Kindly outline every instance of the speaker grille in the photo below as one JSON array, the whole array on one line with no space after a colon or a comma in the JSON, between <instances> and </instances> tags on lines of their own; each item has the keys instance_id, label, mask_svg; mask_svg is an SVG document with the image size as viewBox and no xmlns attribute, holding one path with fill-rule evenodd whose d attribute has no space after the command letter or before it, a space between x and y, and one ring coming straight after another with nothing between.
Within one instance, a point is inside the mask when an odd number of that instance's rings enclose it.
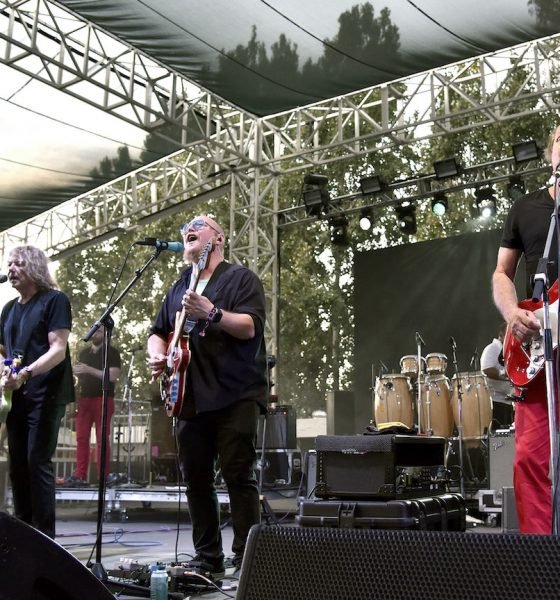
<instances>
[{"instance_id":1,"label":"speaker grille","mask_svg":"<svg viewBox=\"0 0 560 600\"><path fill-rule=\"evenodd\" d=\"M557 598L560 587L560 537L469 533L308 528L268 526L253 527L250 534L237 597L249 600L278 600L284 598L307 600L315 598L338 600L370 597L457 600L493 597L524 600Z\"/></svg>"}]
</instances>

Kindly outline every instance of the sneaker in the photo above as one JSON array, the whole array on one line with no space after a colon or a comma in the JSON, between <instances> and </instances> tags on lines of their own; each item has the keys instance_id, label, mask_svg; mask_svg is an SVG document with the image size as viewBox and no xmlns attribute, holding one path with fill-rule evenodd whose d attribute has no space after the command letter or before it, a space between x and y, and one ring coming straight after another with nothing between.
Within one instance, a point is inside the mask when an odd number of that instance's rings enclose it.
<instances>
[{"instance_id":1,"label":"sneaker","mask_svg":"<svg viewBox=\"0 0 560 600\"><path fill-rule=\"evenodd\" d=\"M197 555L192 560L188 561L187 566L193 571L200 574L217 576L225 574L224 562L222 558L218 559L210 559Z\"/></svg>"},{"instance_id":2,"label":"sneaker","mask_svg":"<svg viewBox=\"0 0 560 600\"><path fill-rule=\"evenodd\" d=\"M87 481L73 475L70 476L64 480L64 484L62 485L69 487L89 487L89 483Z\"/></svg>"}]
</instances>

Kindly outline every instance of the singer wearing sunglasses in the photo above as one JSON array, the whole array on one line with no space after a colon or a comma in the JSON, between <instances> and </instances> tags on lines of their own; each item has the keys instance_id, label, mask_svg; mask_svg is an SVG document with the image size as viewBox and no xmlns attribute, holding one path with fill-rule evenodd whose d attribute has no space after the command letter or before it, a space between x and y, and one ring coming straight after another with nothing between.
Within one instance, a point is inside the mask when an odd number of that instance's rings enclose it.
<instances>
[{"instance_id":1,"label":"singer wearing sunglasses","mask_svg":"<svg viewBox=\"0 0 560 600\"><path fill-rule=\"evenodd\" d=\"M233 530L232 561L238 575L249 529L260 521L260 501L254 467L256 457L255 442L259 414L265 412L268 392L266 377L266 352L264 343L265 301L263 287L257 275L245 267L231 264L224 260L225 235L221 225L204 214L179 228L183 239L186 268L168 292L152 327L148 343L149 365L154 380L159 378L168 415L175 416L180 468L187 488L187 496L193 531L193 542L196 554L189 564L190 569L214 577L224 573L224 555L221 536L218 502L214 482L217 459L228 490Z\"/></svg>"}]
</instances>

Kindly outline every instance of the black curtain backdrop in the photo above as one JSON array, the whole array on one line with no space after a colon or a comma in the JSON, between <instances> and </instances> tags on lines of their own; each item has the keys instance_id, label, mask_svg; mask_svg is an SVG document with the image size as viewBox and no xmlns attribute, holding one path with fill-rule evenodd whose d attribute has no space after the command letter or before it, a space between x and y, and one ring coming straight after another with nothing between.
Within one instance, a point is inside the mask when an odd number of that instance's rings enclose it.
<instances>
[{"instance_id":1,"label":"black curtain backdrop","mask_svg":"<svg viewBox=\"0 0 560 600\"><path fill-rule=\"evenodd\" d=\"M387 365L391 373L400 373L400 357L417 354L415 333L419 332L426 343L421 355L440 353L447 355L447 376L451 378L454 372L449 337L453 336L456 342L459 372L473 371L470 362L476 350L479 357L484 347L497 335L502 319L492 301L490 279L494 269L502 230L496 230L360 253L356 255L354 267L355 285L355 373L356 431L360 434L373 416L372 367L375 375L379 374L380 360Z\"/></svg>"}]
</instances>

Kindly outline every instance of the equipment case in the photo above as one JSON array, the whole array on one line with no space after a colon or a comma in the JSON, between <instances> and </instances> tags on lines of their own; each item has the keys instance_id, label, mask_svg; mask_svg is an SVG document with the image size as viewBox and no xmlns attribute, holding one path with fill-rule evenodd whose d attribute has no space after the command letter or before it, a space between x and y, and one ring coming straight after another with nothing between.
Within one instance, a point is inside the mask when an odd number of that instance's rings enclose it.
<instances>
[{"instance_id":1,"label":"equipment case","mask_svg":"<svg viewBox=\"0 0 560 600\"><path fill-rule=\"evenodd\" d=\"M457 494L445 494L438 496L400 500L378 501L346 501L326 500L304 501L300 504L300 511L295 520L300 526L346 528L390 529L457 531L466 531L466 510L464 498Z\"/></svg>"}]
</instances>

